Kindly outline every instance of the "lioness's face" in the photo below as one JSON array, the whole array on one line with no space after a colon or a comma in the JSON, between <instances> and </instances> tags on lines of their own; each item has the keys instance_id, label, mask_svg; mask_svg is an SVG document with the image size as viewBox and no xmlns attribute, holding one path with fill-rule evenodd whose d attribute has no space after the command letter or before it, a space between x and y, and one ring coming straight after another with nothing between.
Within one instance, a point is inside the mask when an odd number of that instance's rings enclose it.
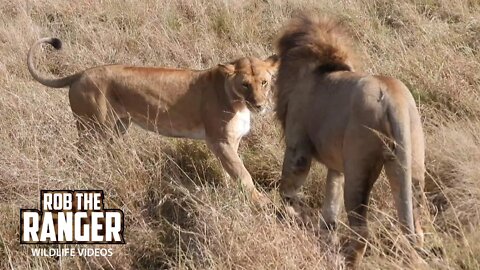
<instances>
[{"instance_id":1,"label":"lioness's face","mask_svg":"<svg viewBox=\"0 0 480 270\"><path fill-rule=\"evenodd\" d=\"M258 112L263 111L267 106L272 85L272 79L278 68L278 57L274 55L265 60L261 60L256 58L242 58L229 64L223 65L219 65L222 70L227 76L227 81L226 85L233 98L244 101L249 109Z\"/></svg>"}]
</instances>

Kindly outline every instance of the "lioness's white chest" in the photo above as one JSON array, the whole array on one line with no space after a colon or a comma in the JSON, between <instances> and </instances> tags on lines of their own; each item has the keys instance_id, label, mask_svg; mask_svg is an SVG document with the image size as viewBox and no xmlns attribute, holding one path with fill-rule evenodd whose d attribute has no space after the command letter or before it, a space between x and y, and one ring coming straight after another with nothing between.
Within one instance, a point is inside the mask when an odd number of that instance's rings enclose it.
<instances>
[{"instance_id":1,"label":"lioness's white chest","mask_svg":"<svg viewBox=\"0 0 480 270\"><path fill-rule=\"evenodd\" d=\"M247 134L250 130L250 111L246 108L236 113L233 119L234 123L233 124L233 128L235 135L241 137Z\"/></svg>"}]
</instances>

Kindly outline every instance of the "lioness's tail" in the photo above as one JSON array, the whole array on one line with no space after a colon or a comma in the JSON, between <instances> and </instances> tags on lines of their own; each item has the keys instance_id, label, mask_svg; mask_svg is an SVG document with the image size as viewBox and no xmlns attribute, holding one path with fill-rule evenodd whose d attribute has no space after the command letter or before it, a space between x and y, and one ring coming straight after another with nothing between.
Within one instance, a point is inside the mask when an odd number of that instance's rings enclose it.
<instances>
[{"instance_id":1,"label":"lioness's tail","mask_svg":"<svg viewBox=\"0 0 480 270\"><path fill-rule=\"evenodd\" d=\"M53 46L57 50L61 49L62 45L60 39L56 38L42 38L34 43L30 49L28 54L27 61L28 68L32 76L43 85L54 88L61 88L69 85L79 77L79 73L69 76L62 78L55 79L53 78L47 78L42 76L35 68L33 62L33 58L34 50L38 47L43 43L47 43Z\"/></svg>"},{"instance_id":2,"label":"lioness's tail","mask_svg":"<svg viewBox=\"0 0 480 270\"><path fill-rule=\"evenodd\" d=\"M390 182L391 189L400 222L404 227L405 231L410 234L414 234L415 230L414 226L413 205L412 178L412 149L410 117L408 101L397 96L397 98L390 98L387 107L387 120L389 124L392 138L395 142L394 154L394 158L385 162L385 171Z\"/></svg>"}]
</instances>

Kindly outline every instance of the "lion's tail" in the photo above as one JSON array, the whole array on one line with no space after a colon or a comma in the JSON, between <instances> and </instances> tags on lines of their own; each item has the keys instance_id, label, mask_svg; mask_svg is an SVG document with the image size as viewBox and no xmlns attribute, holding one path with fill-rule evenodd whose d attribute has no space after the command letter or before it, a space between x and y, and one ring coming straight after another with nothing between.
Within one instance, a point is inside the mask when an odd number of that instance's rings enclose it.
<instances>
[{"instance_id":1,"label":"lion's tail","mask_svg":"<svg viewBox=\"0 0 480 270\"><path fill-rule=\"evenodd\" d=\"M356 57L353 51L344 29L339 23L329 18L324 18L302 14L290 20L277 42L277 47L281 60L290 64L297 64L305 67L309 66L322 72L330 72L344 70L353 71L353 63Z\"/></svg>"},{"instance_id":2,"label":"lion's tail","mask_svg":"<svg viewBox=\"0 0 480 270\"><path fill-rule=\"evenodd\" d=\"M65 77L56 79L52 78L47 78L42 75L38 71L35 67L33 57L35 49L43 43L47 43L53 46L57 50L61 49L62 45L60 39L56 38L42 38L34 43L30 49L28 53L27 62L28 68L32 76L43 85L54 88L61 88L69 85L79 77L79 73Z\"/></svg>"},{"instance_id":3,"label":"lion's tail","mask_svg":"<svg viewBox=\"0 0 480 270\"><path fill-rule=\"evenodd\" d=\"M400 222L404 227L405 231L412 235L415 231L414 225L413 206L412 175L412 149L410 117L409 109L406 100L391 98L387 108L387 118L389 123L391 135L395 143L394 154L394 158L385 162L385 170L390 183L392 193Z\"/></svg>"}]
</instances>

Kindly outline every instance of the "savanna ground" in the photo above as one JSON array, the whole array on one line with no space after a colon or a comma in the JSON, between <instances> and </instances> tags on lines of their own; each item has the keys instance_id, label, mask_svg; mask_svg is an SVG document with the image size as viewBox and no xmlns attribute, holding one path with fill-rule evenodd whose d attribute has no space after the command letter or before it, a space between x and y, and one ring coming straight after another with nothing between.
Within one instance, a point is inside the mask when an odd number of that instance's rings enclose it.
<instances>
[{"instance_id":1,"label":"savanna ground","mask_svg":"<svg viewBox=\"0 0 480 270\"><path fill-rule=\"evenodd\" d=\"M369 218L371 235L367 252L362 264L364 269L480 269L480 143L480 3L476 0L406 0L402 1L370 0L227 1L215 0L117 1L1 0L0 8L0 269L142 269L175 268L207 269L337 269L345 266L338 246L329 244L312 230L278 220L274 210L255 211L240 193L237 184L223 180L221 167L202 142L170 139L133 127L114 147L98 145L94 156L79 156L74 145L77 136L65 89L47 89L32 79L26 67L26 54L30 45L40 37L55 36L64 40L64 50L52 53L50 49L39 52L38 65L46 73L62 76L96 65L116 63L194 68L202 69L245 55L266 57L274 51L273 43L282 26L297 11L308 10L336 17L350 29L363 57L363 71L396 76L406 83L414 95L424 123L427 145L427 194L429 205L422 217L427 234L423 264L403 258L414 250L404 239L394 221L395 213L388 186L383 176L377 183L373 193ZM40 189L104 189L106 196L106 206L125 211L126 245L113 246L113 257L63 258L32 257L29 248L19 245L19 208L33 208L37 206ZM247 167L260 187L278 202L275 186L280 173L283 144L280 131L272 113L254 118L252 133L243 140L240 151ZM302 191L309 206L320 207L326 170L316 165ZM343 224L339 230L340 238L349 232Z\"/></svg>"}]
</instances>

